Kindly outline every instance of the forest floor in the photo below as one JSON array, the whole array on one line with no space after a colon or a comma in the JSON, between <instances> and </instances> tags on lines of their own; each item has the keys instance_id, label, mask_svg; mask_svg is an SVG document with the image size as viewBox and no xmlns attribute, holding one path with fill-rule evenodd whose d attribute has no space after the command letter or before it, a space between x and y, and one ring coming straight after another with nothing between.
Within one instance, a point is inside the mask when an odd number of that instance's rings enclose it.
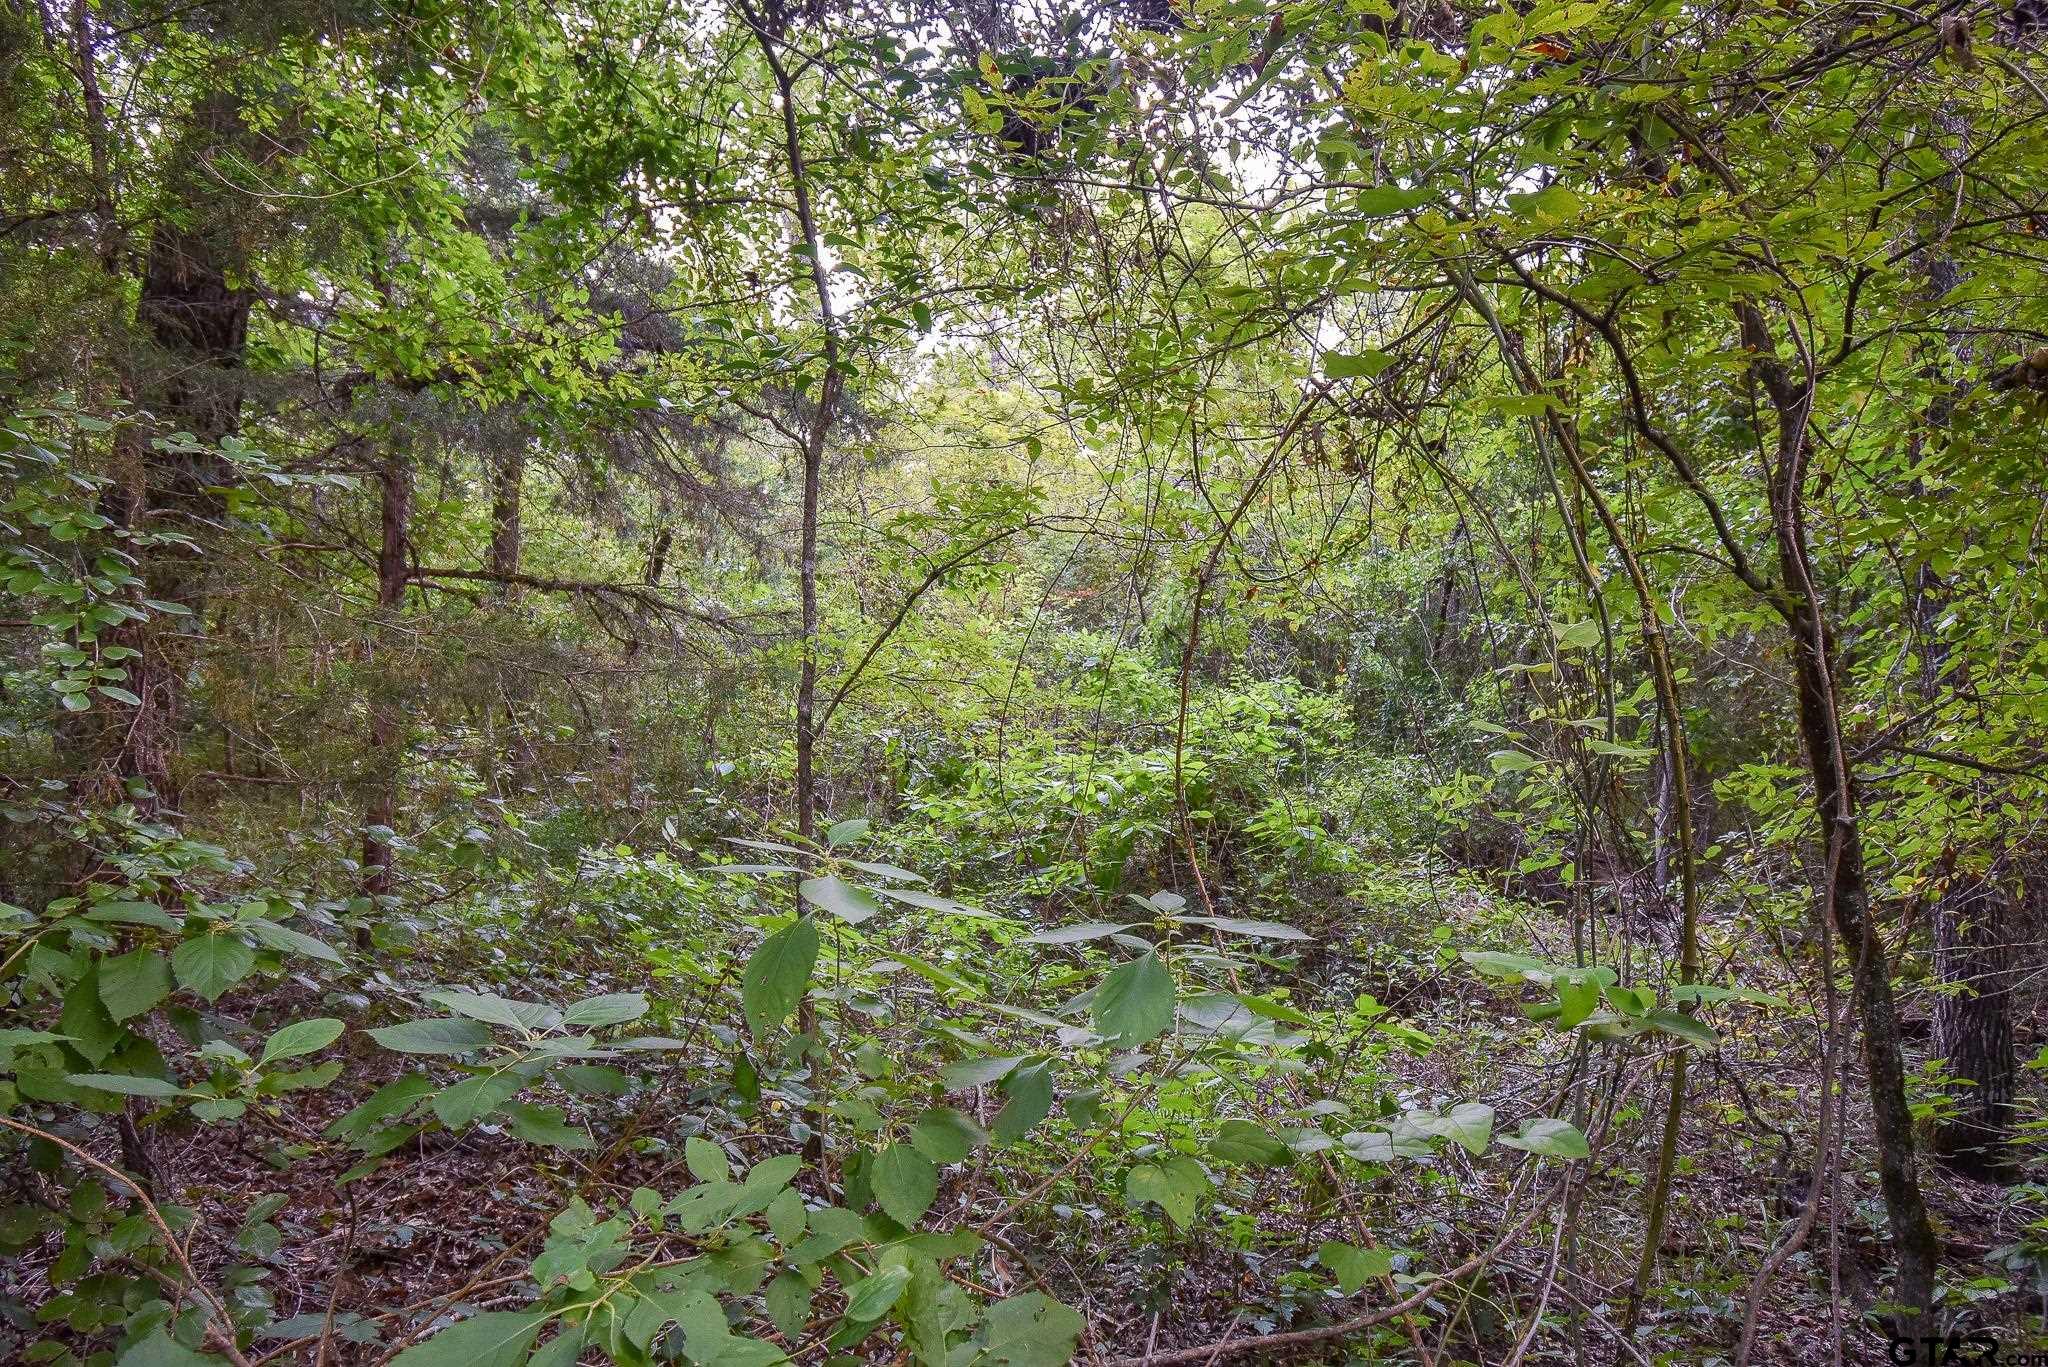
<instances>
[{"instance_id":1,"label":"forest floor","mask_svg":"<svg viewBox=\"0 0 2048 1367\"><path fill-rule=\"evenodd\" d=\"M331 1364L376 1361L448 1304L497 1309L529 1300L522 1271L569 1197L618 1205L638 1186L670 1191L686 1183L681 1140L704 1126L691 1084L724 1069L723 1057L679 1058L659 1084L631 1098L577 1102L598 1143L584 1153L539 1150L489 1126L418 1137L366 1178L337 1182L361 1155L322 1139L321 1129L403 1070L401 1060L357 1037L341 1080L327 1090L284 1095L278 1112L239 1126L201 1126L186 1118L152 1133L157 1191L198 1213L192 1260L206 1278L255 1261L288 1333L255 1345L270 1362L305 1362L332 1318ZM1697 1069L1660 1279L1633 1341L1620 1331L1642 1225L1643 1175L1652 1166L1654 1073L1647 1063L1626 1074L1600 1161L1579 1170L1576 1270L1555 1276L1563 1251L1533 1229L1510 1241L1485 1268L1426 1302L1434 1362L1706 1362L1730 1359L1758 1265L1794 1224L1806 1197L1818 1118L1819 1046L1761 1014L1723 1046L1743 1059ZM1119 1247L1101 1244L1105 1222L1096 1191L1018 1213L988 1265L989 1290L1008 1294L1043 1286L1088 1316L1084 1351L1107 1363L1259 1338L1360 1316L1389 1300L1385 1282L1347 1298L1299 1271L1309 1249L1362 1228L1424 1269L1455 1266L1499 1240L1509 1199L1502 1166L1470 1161L1453 1146L1430 1163L1405 1165L1366 1187L1368 1205L1343 1210L1314 1179L1315 1163L1264 1172L1250 1190L1235 1189L1185 1233L1160 1225ZM1570 1061L1551 1033L1502 1013L1494 988L1453 967L1418 973L1340 954L1321 969L1346 990L1370 991L1437 1044L1424 1054L1401 1053L1386 1086L1405 1104L1554 1094ZM1844 1152L1836 1191L1823 1190L1806 1248L1785 1261L1759 1307L1756 1362L1887 1362L1888 1342L1873 1326L1888 1257L1872 1221L1881 1214L1868 1153ZM2001 1287L1987 1255L2020 1239L2029 1216L2015 1192L1933 1169L1927 1186L1953 1267L1983 1279L1954 1288L1969 1304L1963 1329L1989 1329L2006 1355L2043 1348L2041 1301ZM1360 1336L1233 1358L1261 1361L1415 1360L1410 1338L1396 1326ZM938 1205L971 1224L1012 1195L970 1172ZM315 1009L289 992L224 999L231 1013L257 1021ZM47 1296L47 1258L23 1257L0 1273L27 1302ZM275 1248L236 1238L252 1207L282 1194ZM778 1147L760 1134L718 1136L753 1160ZM1527 1338L1532 1296L1548 1283L1547 1322ZM1851 1073L1846 1134L1865 1135ZM1278 1116L1286 1100L1276 1092L1257 1098ZM108 1125L105 1159L119 1156Z\"/></svg>"}]
</instances>

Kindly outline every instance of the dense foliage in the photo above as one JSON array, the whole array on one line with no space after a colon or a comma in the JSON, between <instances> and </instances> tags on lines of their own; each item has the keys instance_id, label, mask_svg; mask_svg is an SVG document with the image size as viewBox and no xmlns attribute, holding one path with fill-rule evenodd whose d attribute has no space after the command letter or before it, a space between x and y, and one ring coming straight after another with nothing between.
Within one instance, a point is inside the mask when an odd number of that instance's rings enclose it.
<instances>
[{"instance_id":1,"label":"dense foliage","mask_svg":"<svg viewBox=\"0 0 2048 1367\"><path fill-rule=\"evenodd\" d=\"M60 1363L1057 1363L1733 1361L2023 1348L2048 1336L2048 1042L2037 1037L2048 892L2048 248L2048 12L2037 2L1118 0L1104 5L632 0L22 0L0 17L0 1359Z\"/></svg>"}]
</instances>

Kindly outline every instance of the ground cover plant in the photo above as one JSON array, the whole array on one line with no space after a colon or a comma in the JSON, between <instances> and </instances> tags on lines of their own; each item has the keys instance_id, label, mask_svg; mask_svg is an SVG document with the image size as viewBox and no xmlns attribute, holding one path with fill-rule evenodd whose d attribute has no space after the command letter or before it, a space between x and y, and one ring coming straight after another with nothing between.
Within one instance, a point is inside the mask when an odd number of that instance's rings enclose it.
<instances>
[{"instance_id":1,"label":"ground cover plant","mask_svg":"<svg viewBox=\"0 0 2048 1367\"><path fill-rule=\"evenodd\" d=\"M1056 1364L2008 1361L2048 1346L2047 959L2048 13L2037 1L1806 4L1801 0L922 1L42 0L0 8L0 1360L60 1364Z\"/></svg>"}]
</instances>

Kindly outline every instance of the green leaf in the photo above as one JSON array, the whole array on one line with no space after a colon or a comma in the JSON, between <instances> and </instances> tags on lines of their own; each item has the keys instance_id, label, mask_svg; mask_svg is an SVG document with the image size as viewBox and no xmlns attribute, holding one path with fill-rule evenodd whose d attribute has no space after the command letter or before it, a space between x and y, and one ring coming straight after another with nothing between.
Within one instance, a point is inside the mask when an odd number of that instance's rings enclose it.
<instances>
[{"instance_id":1,"label":"green leaf","mask_svg":"<svg viewBox=\"0 0 2048 1367\"><path fill-rule=\"evenodd\" d=\"M865 1223L861 1217L839 1207L826 1207L808 1213L812 1234L791 1252L790 1261L798 1265L807 1265L821 1261L848 1245L865 1237Z\"/></svg>"},{"instance_id":2,"label":"green leaf","mask_svg":"<svg viewBox=\"0 0 2048 1367\"><path fill-rule=\"evenodd\" d=\"M847 866L886 880L921 883L926 881L922 876L912 871L890 863L849 859L840 861ZM886 889L869 889L875 892L884 892Z\"/></svg>"},{"instance_id":3,"label":"green leaf","mask_svg":"<svg viewBox=\"0 0 2048 1367\"><path fill-rule=\"evenodd\" d=\"M103 1002L99 984L100 963L92 963L66 993L59 1019L60 1031L72 1041L73 1048L91 1063L99 1064L127 1034L112 1018Z\"/></svg>"},{"instance_id":4,"label":"green leaf","mask_svg":"<svg viewBox=\"0 0 2048 1367\"><path fill-rule=\"evenodd\" d=\"M732 837L722 837L725 842L748 848L766 850L797 855L801 855L806 852L796 846L780 842Z\"/></svg>"},{"instance_id":5,"label":"green leaf","mask_svg":"<svg viewBox=\"0 0 2048 1367\"><path fill-rule=\"evenodd\" d=\"M785 1339L793 1343L800 1338L809 1321L811 1289L803 1274L787 1269L772 1280L764 1294L769 1319Z\"/></svg>"},{"instance_id":6,"label":"green leaf","mask_svg":"<svg viewBox=\"0 0 2048 1367\"><path fill-rule=\"evenodd\" d=\"M931 1205L937 1193L937 1170L932 1160L909 1144L893 1144L880 1151L871 1166L871 1181L877 1201L888 1215L906 1228L913 1227Z\"/></svg>"},{"instance_id":7,"label":"green leaf","mask_svg":"<svg viewBox=\"0 0 2048 1367\"><path fill-rule=\"evenodd\" d=\"M506 1116L509 1128L516 1137L527 1142L569 1151L581 1151L593 1147L593 1142L588 1132L582 1128L568 1124L561 1112L553 1108L529 1103L515 1102L500 1107L500 1111Z\"/></svg>"},{"instance_id":8,"label":"green leaf","mask_svg":"<svg viewBox=\"0 0 2048 1367\"><path fill-rule=\"evenodd\" d=\"M1227 933L1251 937L1291 941L1312 941L1314 937L1294 927L1282 923L1220 916L1189 916L1174 918L1181 923L1209 926Z\"/></svg>"},{"instance_id":9,"label":"green leaf","mask_svg":"<svg viewBox=\"0 0 2048 1367\"><path fill-rule=\"evenodd\" d=\"M1643 1017L1655 1003L1653 997L1644 989L1623 987L1613 984L1603 986L1603 994L1608 1003L1618 1012L1627 1017Z\"/></svg>"},{"instance_id":10,"label":"green leaf","mask_svg":"<svg viewBox=\"0 0 2048 1367\"><path fill-rule=\"evenodd\" d=\"M1561 1029L1572 1029L1588 1018L1596 1008L1600 999L1601 985L1583 970L1572 970L1554 975L1553 982L1560 1005L1558 1024Z\"/></svg>"},{"instance_id":11,"label":"green leaf","mask_svg":"<svg viewBox=\"0 0 2048 1367\"><path fill-rule=\"evenodd\" d=\"M511 999L492 994L482 994L452 989L437 989L424 993L427 1000L455 1014L474 1020L524 1031L537 1031L549 1029L562 1020L561 1014L545 1004Z\"/></svg>"},{"instance_id":12,"label":"green leaf","mask_svg":"<svg viewBox=\"0 0 2048 1367\"><path fill-rule=\"evenodd\" d=\"M828 847L836 848L858 841L868 833L872 823L866 818L854 818L833 823L826 830L826 842Z\"/></svg>"},{"instance_id":13,"label":"green leaf","mask_svg":"<svg viewBox=\"0 0 2048 1367\"><path fill-rule=\"evenodd\" d=\"M1184 1231L1191 1225L1199 1203L1209 1190L1210 1184L1206 1175L1194 1160L1184 1157L1176 1157L1162 1164L1145 1163L1133 1168L1126 1178L1125 1189L1126 1200L1134 1206L1148 1201L1160 1206L1174 1225Z\"/></svg>"},{"instance_id":14,"label":"green leaf","mask_svg":"<svg viewBox=\"0 0 2048 1367\"><path fill-rule=\"evenodd\" d=\"M513 1097L525 1086L525 1080L510 1071L469 1076L436 1094L431 1104L435 1114L451 1131L465 1128Z\"/></svg>"},{"instance_id":15,"label":"green leaf","mask_svg":"<svg viewBox=\"0 0 2048 1367\"><path fill-rule=\"evenodd\" d=\"M1126 1048L1142 1046L1172 1026L1176 993L1173 977L1154 952L1149 952L1112 970L1097 989L1088 1009L1100 1035Z\"/></svg>"},{"instance_id":16,"label":"green leaf","mask_svg":"<svg viewBox=\"0 0 2048 1367\"><path fill-rule=\"evenodd\" d=\"M1495 773L1504 774L1526 772L1540 767L1545 761L1515 749L1505 749L1491 752L1488 758Z\"/></svg>"},{"instance_id":17,"label":"green leaf","mask_svg":"<svg viewBox=\"0 0 2048 1367\"><path fill-rule=\"evenodd\" d=\"M492 1041L489 1028L473 1020L449 1018L431 1018L370 1030L371 1037L384 1047L399 1052L428 1055L446 1055L466 1053L485 1047Z\"/></svg>"},{"instance_id":18,"label":"green leaf","mask_svg":"<svg viewBox=\"0 0 2048 1367\"><path fill-rule=\"evenodd\" d=\"M949 1107L933 1107L923 1112L914 1123L911 1139L913 1145L934 1162L944 1164L964 1161L974 1149L988 1140L988 1133L971 1119L959 1111Z\"/></svg>"},{"instance_id":19,"label":"green leaf","mask_svg":"<svg viewBox=\"0 0 2048 1367\"><path fill-rule=\"evenodd\" d=\"M1594 618L1553 627L1553 633L1561 649L1578 650L1589 649L1602 644L1604 638L1600 622Z\"/></svg>"},{"instance_id":20,"label":"green leaf","mask_svg":"<svg viewBox=\"0 0 2048 1367\"><path fill-rule=\"evenodd\" d=\"M635 1020L646 1014L650 1008L647 998L642 993L617 993L590 997L578 1001L569 1006L563 1015L564 1024L576 1026L601 1027L615 1025Z\"/></svg>"},{"instance_id":21,"label":"green leaf","mask_svg":"<svg viewBox=\"0 0 2048 1367\"><path fill-rule=\"evenodd\" d=\"M940 1082L946 1093L956 1093L999 1081L1007 1076L1030 1056L974 1057L945 1065L940 1071Z\"/></svg>"},{"instance_id":22,"label":"green leaf","mask_svg":"<svg viewBox=\"0 0 2048 1367\"><path fill-rule=\"evenodd\" d=\"M1357 1247L1343 1242L1331 1241L1322 1244L1318 1251L1318 1261L1336 1276L1340 1290L1346 1295L1353 1295L1373 1278L1389 1275L1393 1269L1393 1256L1384 1249Z\"/></svg>"},{"instance_id":23,"label":"green leaf","mask_svg":"<svg viewBox=\"0 0 2048 1367\"><path fill-rule=\"evenodd\" d=\"M116 1367L220 1367L227 1359L194 1350L172 1338L167 1329L159 1328L124 1352L116 1361Z\"/></svg>"},{"instance_id":24,"label":"green leaf","mask_svg":"<svg viewBox=\"0 0 2048 1367\"><path fill-rule=\"evenodd\" d=\"M744 1015L751 1031L757 1038L782 1025L807 992L820 949L816 926L806 916L768 937L750 958L743 977L742 994Z\"/></svg>"},{"instance_id":25,"label":"green leaf","mask_svg":"<svg viewBox=\"0 0 2048 1367\"><path fill-rule=\"evenodd\" d=\"M526 1361L526 1367L576 1367L586 1342L583 1326L569 1326L534 1352Z\"/></svg>"},{"instance_id":26,"label":"green leaf","mask_svg":"<svg viewBox=\"0 0 2048 1367\"><path fill-rule=\"evenodd\" d=\"M909 1283L912 1275L909 1268L898 1265L883 1268L874 1274L855 1282L848 1290L847 1318L859 1323L871 1322L882 1317L893 1307Z\"/></svg>"},{"instance_id":27,"label":"green leaf","mask_svg":"<svg viewBox=\"0 0 2048 1367\"><path fill-rule=\"evenodd\" d=\"M765 1211L766 1222L771 1233L779 1244L786 1248L791 1247L804 1233L808 1224L808 1213L802 1196L793 1189L785 1189L770 1202Z\"/></svg>"},{"instance_id":28,"label":"green leaf","mask_svg":"<svg viewBox=\"0 0 2048 1367\"><path fill-rule=\"evenodd\" d=\"M1669 1008L1655 1008L1646 1013L1645 1020L1656 1029L1679 1037L1699 1047L1710 1050L1718 1048L1721 1039L1713 1029L1695 1018Z\"/></svg>"},{"instance_id":29,"label":"green leaf","mask_svg":"<svg viewBox=\"0 0 2048 1367\"><path fill-rule=\"evenodd\" d=\"M250 972L255 962L255 952L235 935L224 933L208 933L188 938L182 942L172 956L172 965L180 984L212 1003Z\"/></svg>"},{"instance_id":30,"label":"green leaf","mask_svg":"<svg viewBox=\"0 0 2048 1367\"><path fill-rule=\"evenodd\" d=\"M730 1177L730 1162L724 1150L717 1144L700 1136L692 1136L685 1140L685 1162L692 1175L702 1182L720 1182Z\"/></svg>"},{"instance_id":31,"label":"green leaf","mask_svg":"<svg viewBox=\"0 0 2048 1367\"><path fill-rule=\"evenodd\" d=\"M1051 1062L1016 1068L1004 1081L1003 1089L1008 1099L996 1118L992 1128L992 1138L998 1145L1009 1145L1017 1142L1049 1114L1053 1099Z\"/></svg>"},{"instance_id":32,"label":"green leaf","mask_svg":"<svg viewBox=\"0 0 2048 1367\"><path fill-rule=\"evenodd\" d=\"M179 1085L159 1078L135 1075L90 1073L67 1075L66 1081L75 1085L132 1096L161 1099L181 1096L185 1090Z\"/></svg>"},{"instance_id":33,"label":"green leaf","mask_svg":"<svg viewBox=\"0 0 2048 1367\"><path fill-rule=\"evenodd\" d=\"M388 1367L519 1367L543 1325L553 1318L552 1312L530 1312L494 1311L482 1313L449 1327L400 1353Z\"/></svg>"},{"instance_id":34,"label":"green leaf","mask_svg":"<svg viewBox=\"0 0 2048 1367\"><path fill-rule=\"evenodd\" d=\"M1460 956L1463 961L1488 976L1507 978L1518 978L1541 982L1549 981L1552 975L1550 967L1542 962L1524 955L1494 951L1464 951Z\"/></svg>"},{"instance_id":35,"label":"green leaf","mask_svg":"<svg viewBox=\"0 0 2048 1367\"><path fill-rule=\"evenodd\" d=\"M1788 1009L1791 1005L1784 997L1751 989L1726 987L1696 983L1674 985L1669 994L1672 1002L1696 1002L1703 1005L1713 1005L1734 1001Z\"/></svg>"},{"instance_id":36,"label":"green leaf","mask_svg":"<svg viewBox=\"0 0 2048 1367\"><path fill-rule=\"evenodd\" d=\"M1322 358L1323 373L1331 379L1372 378L1394 363L1395 357L1381 351L1368 350L1361 353L1326 352Z\"/></svg>"},{"instance_id":37,"label":"green leaf","mask_svg":"<svg viewBox=\"0 0 2048 1367\"><path fill-rule=\"evenodd\" d=\"M1263 1018L1302 1027L1312 1026L1315 1022L1310 1016L1288 1005L1250 994L1232 994L1234 1000L1254 1014Z\"/></svg>"},{"instance_id":38,"label":"green leaf","mask_svg":"<svg viewBox=\"0 0 2048 1367\"><path fill-rule=\"evenodd\" d=\"M1009 918L945 897L912 889L885 887L873 890L881 896L910 905L946 914L976 919L1005 920Z\"/></svg>"},{"instance_id":39,"label":"green leaf","mask_svg":"<svg viewBox=\"0 0 2048 1367\"><path fill-rule=\"evenodd\" d=\"M250 934L270 948L338 966L345 966L346 960L340 953L319 939L266 919L254 918L240 924Z\"/></svg>"},{"instance_id":40,"label":"green leaf","mask_svg":"<svg viewBox=\"0 0 2048 1367\"><path fill-rule=\"evenodd\" d=\"M344 1027L340 1020L332 1018L313 1018L285 1026L270 1037L265 1045L259 1062L265 1065L313 1053L328 1046L343 1033Z\"/></svg>"},{"instance_id":41,"label":"green leaf","mask_svg":"<svg viewBox=\"0 0 2048 1367\"><path fill-rule=\"evenodd\" d=\"M799 886L799 892L804 900L821 909L833 913L850 924L859 924L872 918L883 909L873 893L831 875L804 880Z\"/></svg>"},{"instance_id":42,"label":"green leaf","mask_svg":"<svg viewBox=\"0 0 2048 1367\"><path fill-rule=\"evenodd\" d=\"M1024 942L1051 945L1064 945L1108 937L1131 929L1136 923L1085 922L1050 930L1038 932L1024 937Z\"/></svg>"},{"instance_id":43,"label":"green leaf","mask_svg":"<svg viewBox=\"0 0 2048 1367\"><path fill-rule=\"evenodd\" d=\"M991 1305L974 1342L980 1351L967 1359L979 1367L1064 1367L1074 1359L1075 1348L1085 1325L1080 1315L1065 1305L1035 1291Z\"/></svg>"},{"instance_id":44,"label":"green leaf","mask_svg":"<svg viewBox=\"0 0 2048 1367\"><path fill-rule=\"evenodd\" d=\"M1294 1156L1287 1144L1253 1122L1241 1119L1230 1119L1223 1122L1209 1144L1209 1151L1221 1161L1234 1164L1265 1166L1284 1166L1291 1162Z\"/></svg>"},{"instance_id":45,"label":"green leaf","mask_svg":"<svg viewBox=\"0 0 2048 1367\"><path fill-rule=\"evenodd\" d=\"M172 987L171 971L167 962L153 949L139 948L126 954L100 961L98 976L100 995L112 1021L124 1021L152 1009L168 995Z\"/></svg>"},{"instance_id":46,"label":"green leaf","mask_svg":"<svg viewBox=\"0 0 2048 1367\"><path fill-rule=\"evenodd\" d=\"M432 1080L422 1073L409 1073L380 1088L361 1104L331 1123L322 1133L328 1139L358 1139L380 1122L409 1112L435 1089Z\"/></svg>"},{"instance_id":47,"label":"green leaf","mask_svg":"<svg viewBox=\"0 0 2048 1367\"><path fill-rule=\"evenodd\" d=\"M154 904L130 901L109 901L98 904L83 914L85 919L97 922L146 925L175 932L182 928L182 922Z\"/></svg>"},{"instance_id":48,"label":"green leaf","mask_svg":"<svg viewBox=\"0 0 2048 1367\"><path fill-rule=\"evenodd\" d=\"M1501 1145L1545 1156L1570 1160L1590 1157L1590 1148L1584 1135L1577 1127L1562 1119L1535 1119L1524 1125L1517 1137L1501 1137L1498 1141Z\"/></svg>"},{"instance_id":49,"label":"green leaf","mask_svg":"<svg viewBox=\"0 0 2048 1367\"><path fill-rule=\"evenodd\" d=\"M778 1155L762 1160L748 1169L744 1181L745 1188L752 1194L769 1193L761 1198L760 1208L764 1208L774 1193L788 1186L801 1169L803 1160L801 1154L791 1153Z\"/></svg>"},{"instance_id":50,"label":"green leaf","mask_svg":"<svg viewBox=\"0 0 2048 1367\"><path fill-rule=\"evenodd\" d=\"M1483 1153L1490 1141L1494 1120L1494 1108L1479 1102L1466 1102L1453 1107L1448 1113L1440 1115L1426 1110L1410 1110L1403 1118L1405 1124L1416 1133L1453 1140L1475 1155Z\"/></svg>"},{"instance_id":51,"label":"green leaf","mask_svg":"<svg viewBox=\"0 0 2048 1367\"><path fill-rule=\"evenodd\" d=\"M1553 226L1578 215L1585 203L1576 192L1562 185L1554 185L1534 193L1509 195L1508 202L1517 215L1541 227Z\"/></svg>"}]
</instances>

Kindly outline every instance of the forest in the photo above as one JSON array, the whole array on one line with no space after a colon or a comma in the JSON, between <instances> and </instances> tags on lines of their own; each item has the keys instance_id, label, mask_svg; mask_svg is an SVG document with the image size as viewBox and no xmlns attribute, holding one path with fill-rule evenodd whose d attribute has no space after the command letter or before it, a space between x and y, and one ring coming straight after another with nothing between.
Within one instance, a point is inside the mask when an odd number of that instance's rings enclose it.
<instances>
[{"instance_id":1,"label":"forest","mask_svg":"<svg viewBox=\"0 0 2048 1367\"><path fill-rule=\"evenodd\" d=\"M59 1365L1053 1367L2048 1362L2048 4L2040 0L0 0L0 1362Z\"/></svg>"}]
</instances>

